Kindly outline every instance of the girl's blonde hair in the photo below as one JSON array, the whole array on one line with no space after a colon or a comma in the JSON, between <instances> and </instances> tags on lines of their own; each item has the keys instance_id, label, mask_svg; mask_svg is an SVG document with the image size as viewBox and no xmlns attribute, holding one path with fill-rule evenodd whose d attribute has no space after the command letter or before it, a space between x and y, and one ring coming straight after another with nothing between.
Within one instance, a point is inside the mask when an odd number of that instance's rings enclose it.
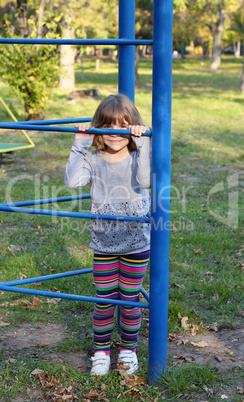
<instances>
[{"instance_id":1,"label":"girl's blonde hair","mask_svg":"<svg viewBox=\"0 0 244 402\"><path fill-rule=\"evenodd\" d=\"M133 103L127 95L120 94L111 95L101 101L95 113L91 122L92 127L99 128L103 127L105 125L115 124L117 121L119 124L123 124L126 122L130 125L143 125L142 119L138 111ZM94 135L93 146L97 149L102 151L106 149L105 143L101 134ZM129 151L133 152L132 151L137 149L135 143L131 137L128 147Z\"/></svg>"}]
</instances>

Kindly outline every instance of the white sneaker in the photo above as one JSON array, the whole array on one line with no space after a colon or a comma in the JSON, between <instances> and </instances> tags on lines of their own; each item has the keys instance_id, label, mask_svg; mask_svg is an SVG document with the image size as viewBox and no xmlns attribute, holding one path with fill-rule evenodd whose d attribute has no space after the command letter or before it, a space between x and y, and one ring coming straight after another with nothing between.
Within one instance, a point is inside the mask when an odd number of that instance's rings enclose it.
<instances>
[{"instance_id":1,"label":"white sneaker","mask_svg":"<svg viewBox=\"0 0 244 402\"><path fill-rule=\"evenodd\" d=\"M125 369L128 374L133 374L138 368L138 361L136 353L130 350L121 350L118 357L118 364L123 364L123 369Z\"/></svg>"},{"instance_id":2,"label":"white sneaker","mask_svg":"<svg viewBox=\"0 0 244 402\"><path fill-rule=\"evenodd\" d=\"M110 365L110 356L104 352L100 351L102 352L96 352L94 356L91 358L92 362L92 368L90 374L93 375L97 376L101 375L102 376L106 375L109 371Z\"/></svg>"}]
</instances>

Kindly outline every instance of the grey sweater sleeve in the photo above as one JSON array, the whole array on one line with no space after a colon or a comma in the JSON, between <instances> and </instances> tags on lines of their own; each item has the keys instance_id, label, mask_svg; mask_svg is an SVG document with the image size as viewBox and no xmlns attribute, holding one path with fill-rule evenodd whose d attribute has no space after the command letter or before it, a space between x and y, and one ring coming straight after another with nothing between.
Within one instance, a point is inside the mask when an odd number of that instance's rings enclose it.
<instances>
[{"instance_id":1,"label":"grey sweater sleeve","mask_svg":"<svg viewBox=\"0 0 244 402\"><path fill-rule=\"evenodd\" d=\"M147 189L150 188L151 180L151 162L150 137L133 137L133 139L137 147L138 153L139 154L137 160L137 172L136 177L139 187Z\"/></svg>"},{"instance_id":2,"label":"grey sweater sleeve","mask_svg":"<svg viewBox=\"0 0 244 402\"><path fill-rule=\"evenodd\" d=\"M91 166L88 159L86 157L89 148L92 144L92 140L82 139L75 139L74 141L66 167L64 182L66 187L70 188L75 189L81 188L87 185L91 180Z\"/></svg>"}]
</instances>

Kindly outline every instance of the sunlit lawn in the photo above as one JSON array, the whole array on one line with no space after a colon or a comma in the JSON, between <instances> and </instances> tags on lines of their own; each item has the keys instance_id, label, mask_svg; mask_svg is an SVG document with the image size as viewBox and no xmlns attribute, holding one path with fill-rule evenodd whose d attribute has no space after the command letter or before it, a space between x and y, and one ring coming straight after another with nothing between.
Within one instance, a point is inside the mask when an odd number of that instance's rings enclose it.
<instances>
[{"instance_id":1,"label":"sunlit lawn","mask_svg":"<svg viewBox=\"0 0 244 402\"><path fill-rule=\"evenodd\" d=\"M173 66L172 137L172 180L169 303L169 332L178 334L181 330L178 313L189 318L190 323L203 323L203 327L217 321L219 328L235 328L241 325L243 318L243 264L243 208L244 118L244 97L240 92L241 60L224 59L220 70L215 74L210 73L208 60L202 65L200 60L174 61ZM18 279L21 273L28 277L43 275L88 267L92 266L92 254L89 250L89 237L85 229L90 222L64 218L51 218L42 216L0 213L0 277L2 281ZM22 151L3 157L0 161L0 202L45 198L76 193L64 188L63 176L73 139L73 134L41 132L30 132L31 137L36 145L35 149ZM91 335L91 317L92 305L61 301L49 311L49 304L33 310L29 310L20 305L8 308L0 307L0 318L10 324L4 331L26 322L67 322L71 337L70 342L60 346L60 350L84 352L91 356L91 338L84 338L84 326ZM98 88L102 97L117 92L117 63L106 59L100 60L100 73L95 73L95 59L85 59L84 71L85 79L81 80L81 66L76 65L76 89ZM67 92L55 88L45 113L45 119L84 117L92 116L100 100L87 97L74 101L69 99ZM36 365L24 352L15 358L19 361L25 361L26 369L19 365L11 373L5 363L9 354L2 349L1 378L5 378L0 393L1 401L14 396L37 384L29 375ZM151 59L139 62L140 82L136 90L136 104L146 124L151 125L152 104L151 85ZM90 295L95 295L91 276L82 279L57 280L52 283L59 291ZM172 382L157 390L149 387L143 391L145 400L151 400L162 395L175 400L184 394L184 389L190 389L190 381L186 380L181 389ZM86 380L89 388L98 386L94 380L68 370L64 372L59 368L56 376L68 384L72 383L81 399L85 391L80 384ZM0 83L1 95L19 120L23 120L23 106L9 91L5 85ZM123 394L127 388L120 385L113 374L106 381L114 386L105 395L110 400L116 400L119 393L123 396L119 400L129 400ZM143 366L140 374L146 377L147 365L147 334L139 346L138 353ZM6 293L0 295L0 304L25 299L32 300L31 297ZM55 205L56 209L89 210L89 200L78 204ZM220 381L209 368L204 369L202 383ZM0 133L0 142L20 139L22 134ZM188 369L171 367L170 376L177 378ZM55 368L51 367L39 357L39 365L50 373L55 374ZM10 120L5 111L0 108L0 121ZM8 248L15 244L20 248L13 256ZM199 369L193 365L191 374L199 378ZM12 388L11 383L16 376L20 379ZM50 285L43 282L41 289L49 289ZM143 285L148 289L149 273ZM90 192L88 187L83 192ZM143 330L147 329L144 321Z\"/></svg>"}]
</instances>

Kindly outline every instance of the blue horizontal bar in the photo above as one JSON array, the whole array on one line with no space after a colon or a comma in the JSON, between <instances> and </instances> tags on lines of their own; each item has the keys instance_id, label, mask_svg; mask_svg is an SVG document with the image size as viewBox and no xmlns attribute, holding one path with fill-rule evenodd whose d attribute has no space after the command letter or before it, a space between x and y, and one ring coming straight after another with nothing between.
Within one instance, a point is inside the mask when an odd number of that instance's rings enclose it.
<instances>
[{"instance_id":1,"label":"blue horizontal bar","mask_svg":"<svg viewBox=\"0 0 244 402\"><path fill-rule=\"evenodd\" d=\"M85 269L73 271L72 271L56 274L49 275L32 278L30 278L0 283L0 285L9 286L13 286L29 284L30 283L41 282L49 280L57 279L65 277L74 276L89 273L93 271L93 268L89 268Z\"/></svg>"},{"instance_id":2,"label":"blue horizontal bar","mask_svg":"<svg viewBox=\"0 0 244 402\"><path fill-rule=\"evenodd\" d=\"M0 128L9 129L29 130L36 131L44 131L65 132L73 132L77 133L80 132L77 128L71 127L62 127L48 126L48 127L40 125L17 123L0 123ZM92 128L88 130L87 129L86 133L91 134L108 134L127 135L131 135L131 131L129 130L120 130L104 129ZM151 136L152 132L150 131L145 131L147 132L141 135L145 136Z\"/></svg>"},{"instance_id":3,"label":"blue horizontal bar","mask_svg":"<svg viewBox=\"0 0 244 402\"><path fill-rule=\"evenodd\" d=\"M35 39L13 38L0 38L0 44L41 44L46 45L44 44L61 45L153 45L153 40L142 40L118 39Z\"/></svg>"},{"instance_id":4,"label":"blue horizontal bar","mask_svg":"<svg viewBox=\"0 0 244 402\"><path fill-rule=\"evenodd\" d=\"M20 121L16 122L18 124L37 125L42 125L61 124L69 124L86 122L90 122L92 119L92 117L89 117L85 118L81 118L65 119L47 120L26 121ZM16 123L14 122L10 122L11 124L15 124Z\"/></svg>"},{"instance_id":5,"label":"blue horizontal bar","mask_svg":"<svg viewBox=\"0 0 244 402\"><path fill-rule=\"evenodd\" d=\"M81 213L65 211L60 211L46 210L38 209L24 208L4 205L0 205L0 211L12 212L21 213L33 214L44 215L58 216L67 217L77 218L94 219L110 220L123 221L133 221L150 223L150 219L149 218L139 217L119 216L111 215L105 215L86 213Z\"/></svg>"},{"instance_id":6,"label":"blue horizontal bar","mask_svg":"<svg viewBox=\"0 0 244 402\"><path fill-rule=\"evenodd\" d=\"M81 199L87 199L91 198L91 195L89 194L80 194L82 195L69 196L63 197L59 197L47 199L38 200L22 201L23 202L10 203L0 204L0 206L17 207L29 206L34 205L41 205L50 203L54 203L70 201Z\"/></svg>"},{"instance_id":7,"label":"blue horizontal bar","mask_svg":"<svg viewBox=\"0 0 244 402\"><path fill-rule=\"evenodd\" d=\"M33 290L32 289L14 288L9 286L1 285L0 283L0 290L4 291L8 291L10 292L28 294L42 296L54 298L58 298L65 299L81 301L97 303L102 304L108 304L128 306L134 307L149 308L149 303L139 303L113 299L103 299L95 297L89 297L76 295L59 293L47 291Z\"/></svg>"}]
</instances>

